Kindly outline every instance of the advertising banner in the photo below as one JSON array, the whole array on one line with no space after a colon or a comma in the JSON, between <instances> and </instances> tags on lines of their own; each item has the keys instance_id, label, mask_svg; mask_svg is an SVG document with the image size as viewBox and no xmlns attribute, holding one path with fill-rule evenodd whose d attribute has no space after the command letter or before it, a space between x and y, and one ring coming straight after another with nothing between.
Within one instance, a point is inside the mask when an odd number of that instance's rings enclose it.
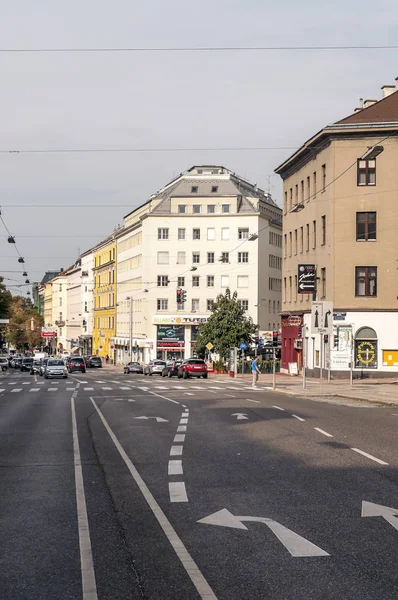
<instances>
[{"instance_id":1,"label":"advertising banner","mask_svg":"<svg viewBox=\"0 0 398 600\"><path fill-rule=\"evenodd\" d=\"M157 346L158 350L174 348L179 348L183 349L185 342L185 327L182 325L157 325Z\"/></svg>"}]
</instances>

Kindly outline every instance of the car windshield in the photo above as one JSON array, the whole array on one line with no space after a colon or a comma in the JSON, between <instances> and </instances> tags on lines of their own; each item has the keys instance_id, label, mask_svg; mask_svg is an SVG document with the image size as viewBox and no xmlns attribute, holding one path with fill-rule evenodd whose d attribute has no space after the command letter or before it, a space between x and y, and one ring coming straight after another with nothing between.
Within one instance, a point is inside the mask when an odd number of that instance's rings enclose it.
<instances>
[{"instance_id":1,"label":"car windshield","mask_svg":"<svg viewBox=\"0 0 398 600\"><path fill-rule=\"evenodd\" d=\"M64 366L64 361L62 360L49 360L47 366Z\"/></svg>"},{"instance_id":2,"label":"car windshield","mask_svg":"<svg viewBox=\"0 0 398 600\"><path fill-rule=\"evenodd\" d=\"M84 362L82 358L74 358L70 360L71 363L78 364L82 364Z\"/></svg>"},{"instance_id":3,"label":"car windshield","mask_svg":"<svg viewBox=\"0 0 398 600\"><path fill-rule=\"evenodd\" d=\"M131 362L130 361L129 366L139 366L139 363L137 362Z\"/></svg>"},{"instance_id":4,"label":"car windshield","mask_svg":"<svg viewBox=\"0 0 398 600\"><path fill-rule=\"evenodd\" d=\"M33 363L33 359L31 358L24 358L23 360L23 364L24 363L32 364Z\"/></svg>"},{"instance_id":5,"label":"car windshield","mask_svg":"<svg viewBox=\"0 0 398 600\"><path fill-rule=\"evenodd\" d=\"M154 366L165 366L166 364L166 362L164 361L154 361Z\"/></svg>"}]
</instances>

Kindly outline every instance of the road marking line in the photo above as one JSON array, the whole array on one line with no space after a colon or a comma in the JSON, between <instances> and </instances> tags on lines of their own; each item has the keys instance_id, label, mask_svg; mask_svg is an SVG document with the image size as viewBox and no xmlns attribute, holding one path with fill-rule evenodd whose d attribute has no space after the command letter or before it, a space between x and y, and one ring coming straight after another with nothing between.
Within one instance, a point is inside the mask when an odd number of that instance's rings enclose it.
<instances>
[{"instance_id":1,"label":"road marking line","mask_svg":"<svg viewBox=\"0 0 398 600\"><path fill-rule=\"evenodd\" d=\"M207 389L216 390L220 390L224 389L222 387L214 386L207 386ZM238 388L234 388L232 389L236 389ZM227 388L230 389L232 388Z\"/></svg>"},{"instance_id":2,"label":"road marking line","mask_svg":"<svg viewBox=\"0 0 398 600\"><path fill-rule=\"evenodd\" d=\"M47 388L48 393L50 391L58 391L59 388L54 387L56 388L50 387L52 388Z\"/></svg>"},{"instance_id":3,"label":"road marking line","mask_svg":"<svg viewBox=\"0 0 398 600\"><path fill-rule=\"evenodd\" d=\"M190 386L189 389L202 390L203 390L203 387L201 386Z\"/></svg>"},{"instance_id":4,"label":"road marking line","mask_svg":"<svg viewBox=\"0 0 398 600\"><path fill-rule=\"evenodd\" d=\"M0 389L0 393L6 390L4 389Z\"/></svg>"},{"instance_id":5,"label":"road marking line","mask_svg":"<svg viewBox=\"0 0 398 600\"><path fill-rule=\"evenodd\" d=\"M77 388L73 388L70 387L66 388L66 391L73 391Z\"/></svg>"},{"instance_id":6,"label":"road marking line","mask_svg":"<svg viewBox=\"0 0 398 600\"><path fill-rule=\"evenodd\" d=\"M285 410L284 408L274 405L271 407L284 412Z\"/></svg>"},{"instance_id":7,"label":"road marking line","mask_svg":"<svg viewBox=\"0 0 398 600\"><path fill-rule=\"evenodd\" d=\"M8 385L15 385L18 383L16 382L12 382L8 383Z\"/></svg>"},{"instance_id":8,"label":"road marking line","mask_svg":"<svg viewBox=\"0 0 398 600\"><path fill-rule=\"evenodd\" d=\"M92 391L95 389L92 387L84 387L84 391Z\"/></svg>"},{"instance_id":9,"label":"road marking line","mask_svg":"<svg viewBox=\"0 0 398 600\"><path fill-rule=\"evenodd\" d=\"M180 561L198 592L202 600L217 600L217 598L201 572L184 545L164 513L123 448L108 424L101 411L91 397L91 400L103 424L115 445L133 478L140 490Z\"/></svg>"},{"instance_id":10,"label":"road marking line","mask_svg":"<svg viewBox=\"0 0 398 600\"><path fill-rule=\"evenodd\" d=\"M44 385L44 382L42 381L38 382L37 381L37 385Z\"/></svg>"},{"instance_id":11,"label":"road marking line","mask_svg":"<svg viewBox=\"0 0 398 600\"><path fill-rule=\"evenodd\" d=\"M388 463L369 454L359 449L355 448L352 448L350 449L374 461L382 465L388 466Z\"/></svg>"},{"instance_id":12,"label":"road marking line","mask_svg":"<svg viewBox=\"0 0 398 600\"><path fill-rule=\"evenodd\" d=\"M177 428L177 432L186 432L187 430L187 426L185 425L179 425Z\"/></svg>"},{"instance_id":13,"label":"road marking line","mask_svg":"<svg viewBox=\"0 0 398 600\"><path fill-rule=\"evenodd\" d=\"M185 484L184 482L169 482L169 488L170 502L188 502L186 491Z\"/></svg>"},{"instance_id":14,"label":"road marking line","mask_svg":"<svg viewBox=\"0 0 398 600\"><path fill-rule=\"evenodd\" d=\"M119 387L120 390L129 390L132 388L128 387Z\"/></svg>"},{"instance_id":15,"label":"road marking line","mask_svg":"<svg viewBox=\"0 0 398 600\"><path fill-rule=\"evenodd\" d=\"M176 434L174 438L173 442L178 443L183 443L185 440L185 434Z\"/></svg>"},{"instance_id":16,"label":"road marking line","mask_svg":"<svg viewBox=\"0 0 398 600\"><path fill-rule=\"evenodd\" d=\"M184 417L189 417L189 411L187 408L182 414L181 416Z\"/></svg>"},{"instance_id":17,"label":"road marking line","mask_svg":"<svg viewBox=\"0 0 398 600\"><path fill-rule=\"evenodd\" d=\"M236 396L229 394L225 394L225 396L232 398L236 398Z\"/></svg>"},{"instance_id":18,"label":"road marking line","mask_svg":"<svg viewBox=\"0 0 398 600\"><path fill-rule=\"evenodd\" d=\"M177 456L182 455L183 450L183 446L181 445L177 445L179 446L172 446L170 451L170 455L173 456Z\"/></svg>"},{"instance_id":19,"label":"road marking line","mask_svg":"<svg viewBox=\"0 0 398 600\"><path fill-rule=\"evenodd\" d=\"M315 427L313 428L322 434L328 437L332 437L334 436L325 431L319 428Z\"/></svg>"},{"instance_id":20,"label":"road marking line","mask_svg":"<svg viewBox=\"0 0 398 600\"><path fill-rule=\"evenodd\" d=\"M41 389L39 388L32 388L28 391L31 392L37 392Z\"/></svg>"},{"instance_id":21,"label":"road marking line","mask_svg":"<svg viewBox=\"0 0 398 600\"><path fill-rule=\"evenodd\" d=\"M187 406L185 405L181 405L184 407L182 408L187 408Z\"/></svg>"},{"instance_id":22,"label":"road marking line","mask_svg":"<svg viewBox=\"0 0 398 600\"><path fill-rule=\"evenodd\" d=\"M298 420L302 422L303 422L306 420L302 418L297 415L293 414L292 413L292 417L293 417Z\"/></svg>"},{"instance_id":23,"label":"road marking line","mask_svg":"<svg viewBox=\"0 0 398 600\"><path fill-rule=\"evenodd\" d=\"M102 384L107 382L105 381L99 380L95 380L95 383L99 383Z\"/></svg>"},{"instance_id":24,"label":"road marking line","mask_svg":"<svg viewBox=\"0 0 398 600\"><path fill-rule=\"evenodd\" d=\"M180 424L182 424L183 425L188 423L188 418L181 418L180 420Z\"/></svg>"},{"instance_id":25,"label":"road marking line","mask_svg":"<svg viewBox=\"0 0 398 600\"><path fill-rule=\"evenodd\" d=\"M22 385L28 385L32 382L22 382Z\"/></svg>"},{"instance_id":26,"label":"road marking line","mask_svg":"<svg viewBox=\"0 0 398 600\"><path fill-rule=\"evenodd\" d=\"M232 390L239 390L240 392L240 388L235 386L236 387L230 386L229 386L225 389ZM217 389L221 389L223 388L219 388Z\"/></svg>"},{"instance_id":27,"label":"road marking line","mask_svg":"<svg viewBox=\"0 0 398 600\"><path fill-rule=\"evenodd\" d=\"M12 389L11 392L12 393L18 392L22 391L22 388L14 388L16 389Z\"/></svg>"},{"instance_id":28,"label":"road marking line","mask_svg":"<svg viewBox=\"0 0 398 600\"><path fill-rule=\"evenodd\" d=\"M102 390L111 390L114 388L110 387L102 387Z\"/></svg>"},{"instance_id":29,"label":"road marking line","mask_svg":"<svg viewBox=\"0 0 398 600\"><path fill-rule=\"evenodd\" d=\"M158 397L160 397L172 403L174 403L180 405L180 402L177 401L169 398L165 396L149 390L149 393Z\"/></svg>"},{"instance_id":30,"label":"road marking line","mask_svg":"<svg viewBox=\"0 0 398 600\"><path fill-rule=\"evenodd\" d=\"M154 389L163 390L167 390L170 388L163 386L154 386Z\"/></svg>"},{"instance_id":31,"label":"road marking line","mask_svg":"<svg viewBox=\"0 0 398 600\"><path fill-rule=\"evenodd\" d=\"M258 401L250 399L246 399L246 401L249 401L254 403L258 403L259 405L260 401Z\"/></svg>"},{"instance_id":32,"label":"road marking line","mask_svg":"<svg viewBox=\"0 0 398 600\"><path fill-rule=\"evenodd\" d=\"M168 465L168 475L181 475L183 474L182 461L180 460L169 460Z\"/></svg>"},{"instance_id":33,"label":"road marking line","mask_svg":"<svg viewBox=\"0 0 398 600\"><path fill-rule=\"evenodd\" d=\"M71 402L73 441L74 464L76 495L79 541L81 567L83 594L83 600L98 600L91 544L87 511L84 488L84 484L81 459L78 436L74 396L77 392L72 395Z\"/></svg>"},{"instance_id":34,"label":"road marking line","mask_svg":"<svg viewBox=\"0 0 398 600\"><path fill-rule=\"evenodd\" d=\"M185 395L187 395L192 396L196 394L188 392L187 392L185 393L183 394ZM215 393L217 392L212 392Z\"/></svg>"},{"instance_id":35,"label":"road marking line","mask_svg":"<svg viewBox=\"0 0 398 600\"><path fill-rule=\"evenodd\" d=\"M172 386L170 389L182 390L186 388L183 386Z\"/></svg>"}]
</instances>

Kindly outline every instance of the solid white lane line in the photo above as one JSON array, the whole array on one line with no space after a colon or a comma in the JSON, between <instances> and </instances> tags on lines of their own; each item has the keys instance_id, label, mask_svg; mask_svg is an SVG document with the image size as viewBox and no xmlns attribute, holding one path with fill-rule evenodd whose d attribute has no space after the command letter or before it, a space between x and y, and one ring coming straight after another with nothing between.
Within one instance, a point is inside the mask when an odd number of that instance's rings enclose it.
<instances>
[{"instance_id":1,"label":"solid white lane line","mask_svg":"<svg viewBox=\"0 0 398 600\"><path fill-rule=\"evenodd\" d=\"M293 414L292 413L292 417L293 417L298 420L302 422L303 422L306 420L302 418L297 415Z\"/></svg>"},{"instance_id":2,"label":"solid white lane line","mask_svg":"<svg viewBox=\"0 0 398 600\"><path fill-rule=\"evenodd\" d=\"M319 428L315 427L314 428L315 430L324 435L327 437L332 437L334 436L325 431Z\"/></svg>"},{"instance_id":3,"label":"solid white lane line","mask_svg":"<svg viewBox=\"0 0 398 600\"><path fill-rule=\"evenodd\" d=\"M160 394L159 394L155 392L149 391L149 393L156 396L164 399L172 403L174 403L180 405L180 402L177 401Z\"/></svg>"},{"instance_id":4,"label":"solid white lane line","mask_svg":"<svg viewBox=\"0 0 398 600\"><path fill-rule=\"evenodd\" d=\"M174 446L174 444L171 448L170 453L171 456L177 456L182 455L183 447L184 446L180 445Z\"/></svg>"},{"instance_id":5,"label":"solid white lane line","mask_svg":"<svg viewBox=\"0 0 398 600\"><path fill-rule=\"evenodd\" d=\"M185 425L179 425L177 428L177 432L186 432L187 430L187 426Z\"/></svg>"},{"instance_id":6,"label":"solid white lane line","mask_svg":"<svg viewBox=\"0 0 398 600\"><path fill-rule=\"evenodd\" d=\"M285 411L285 409L275 405L274 405L271 407L281 411Z\"/></svg>"},{"instance_id":7,"label":"solid white lane line","mask_svg":"<svg viewBox=\"0 0 398 600\"><path fill-rule=\"evenodd\" d=\"M28 391L31 392L37 392L41 389L39 388L32 388Z\"/></svg>"},{"instance_id":8,"label":"solid white lane line","mask_svg":"<svg viewBox=\"0 0 398 600\"><path fill-rule=\"evenodd\" d=\"M164 513L123 448L108 424L101 411L91 397L91 400L103 424L111 438L145 499L183 566L200 596L201 600L218 600L196 564Z\"/></svg>"},{"instance_id":9,"label":"solid white lane line","mask_svg":"<svg viewBox=\"0 0 398 600\"><path fill-rule=\"evenodd\" d=\"M89 528L85 495L84 490L84 484L78 436L74 396L71 400L73 443L76 495L79 541L83 594L83 600L98 600L97 592Z\"/></svg>"},{"instance_id":10,"label":"solid white lane line","mask_svg":"<svg viewBox=\"0 0 398 600\"><path fill-rule=\"evenodd\" d=\"M374 461L382 465L388 466L388 463L369 454L359 449L355 448L352 448L350 449Z\"/></svg>"},{"instance_id":11,"label":"solid white lane line","mask_svg":"<svg viewBox=\"0 0 398 600\"><path fill-rule=\"evenodd\" d=\"M185 484L184 482L169 482L169 488L170 502L188 502L186 491Z\"/></svg>"},{"instance_id":12,"label":"solid white lane line","mask_svg":"<svg viewBox=\"0 0 398 600\"><path fill-rule=\"evenodd\" d=\"M183 425L188 423L188 418L181 418L179 423Z\"/></svg>"},{"instance_id":13,"label":"solid white lane line","mask_svg":"<svg viewBox=\"0 0 398 600\"><path fill-rule=\"evenodd\" d=\"M16 389L12 389L11 392L12 393L18 392L22 391L22 388L14 388Z\"/></svg>"},{"instance_id":14,"label":"solid white lane line","mask_svg":"<svg viewBox=\"0 0 398 600\"><path fill-rule=\"evenodd\" d=\"M176 434L174 438L173 442L178 443L183 443L185 440L185 434Z\"/></svg>"},{"instance_id":15,"label":"solid white lane line","mask_svg":"<svg viewBox=\"0 0 398 600\"><path fill-rule=\"evenodd\" d=\"M92 387L84 387L84 389L83 387L84 391L92 391L95 389Z\"/></svg>"},{"instance_id":16,"label":"solid white lane line","mask_svg":"<svg viewBox=\"0 0 398 600\"><path fill-rule=\"evenodd\" d=\"M258 401L250 399L246 399L246 401L249 401L255 403L260 403L260 401Z\"/></svg>"},{"instance_id":17,"label":"solid white lane line","mask_svg":"<svg viewBox=\"0 0 398 600\"><path fill-rule=\"evenodd\" d=\"M181 475L183 474L182 461L180 460L169 460L168 467L168 475Z\"/></svg>"}]
</instances>

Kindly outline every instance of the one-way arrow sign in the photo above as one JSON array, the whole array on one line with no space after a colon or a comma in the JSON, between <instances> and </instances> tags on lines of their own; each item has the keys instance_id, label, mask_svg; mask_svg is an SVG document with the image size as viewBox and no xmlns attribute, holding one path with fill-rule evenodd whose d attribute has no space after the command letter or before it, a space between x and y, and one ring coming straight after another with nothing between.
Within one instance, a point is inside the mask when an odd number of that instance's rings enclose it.
<instances>
[{"instance_id":1,"label":"one-way arrow sign","mask_svg":"<svg viewBox=\"0 0 398 600\"><path fill-rule=\"evenodd\" d=\"M242 413L234 413L230 415L232 416L236 416L237 418L237 420L244 420L248 419L248 416L246 414Z\"/></svg>"},{"instance_id":2,"label":"one-way arrow sign","mask_svg":"<svg viewBox=\"0 0 398 600\"><path fill-rule=\"evenodd\" d=\"M329 554L309 541L277 522L268 518L245 516L235 516L225 508L198 521L198 523L227 527L246 530L247 528L243 523L243 521L263 522L276 536L293 557L308 557L329 556Z\"/></svg>"},{"instance_id":3,"label":"one-way arrow sign","mask_svg":"<svg viewBox=\"0 0 398 600\"><path fill-rule=\"evenodd\" d=\"M361 517L382 517L389 523L398 531L398 519L396 515L398 515L398 509L396 509L373 503L365 501L362 501L362 510Z\"/></svg>"},{"instance_id":4,"label":"one-way arrow sign","mask_svg":"<svg viewBox=\"0 0 398 600\"><path fill-rule=\"evenodd\" d=\"M134 417L134 419L146 420L151 419L156 419L157 422L167 422L169 421L160 417L155 417L141 416L139 417Z\"/></svg>"}]
</instances>

